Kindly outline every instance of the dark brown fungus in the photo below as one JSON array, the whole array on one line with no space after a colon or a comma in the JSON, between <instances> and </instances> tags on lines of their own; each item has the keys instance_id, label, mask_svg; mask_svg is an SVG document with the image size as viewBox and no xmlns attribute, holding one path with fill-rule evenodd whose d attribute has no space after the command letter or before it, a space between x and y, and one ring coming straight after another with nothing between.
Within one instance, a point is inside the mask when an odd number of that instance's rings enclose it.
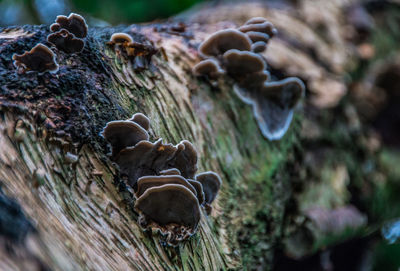
<instances>
[{"instance_id":1,"label":"dark brown fungus","mask_svg":"<svg viewBox=\"0 0 400 271\"><path fill-rule=\"evenodd\" d=\"M260 53L266 50L267 46L267 44L266 43L262 41L258 41L258 42L253 43L251 48L252 52L256 53Z\"/></svg>"},{"instance_id":2,"label":"dark brown fungus","mask_svg":"<svg viewBox=\"0 0 400 271\"><path fill-rule=\"evenodd\" d=\"M181 173L178 169L174 168L169 169L163 170L158 173L161 175L181 175Z\"/></svg>"},{"instance_id":3,"label":"dark brown fungus","mask_svg":"<svg viewBox=\"0 0 400 271\"><path fill-rule=\"evenodd\" d=\"M245 102L252 105L255 118L264 137L268 138L270 140L278 140L286 133L293 117L293 109L303 95L304 93L305 87L303 83L300 79L293 77L274 82L265 82L262 88L254 89L235 87L236 94Z\"/></svg>"},{"instance_id":4,"label":"dark brown fungus","mask_svg":"<svg viewBox=\"0 0 400 271\"><path fill-rule=\"evenodd\" d=\"M129 120L134 122L140 125L141 127L147 131L149 130L150 126L150 119L149 121L148 117L141 113L136 113L132 116L131 120L130 118Z\"/></svg>"},{"instance_id":5,"label":"dark brown fungus","mask_svg":"<svg viewBox=\"0 0 400 271\"><path fill-rule=\"evenodd\" d=\"M162 186L149 188L145 192L135 203L135 209L139 212L141 216L139 220L142 227L160 228L161 232L167 235L167 242L171 244L176 244L176 241L184 240L194 234L200 220L200 214L201 214L198 201L195 195L188 189L184 186L177 184L167 184Z\"/></svg>"},{"instance_id":6,"label":"dark brown fungus","mask_svg":"<svg viewBox=\"0 0 400 271\"><path fill-rule=\"evenodd\" d=\"M197 197L199 204L203 204L205 200L204 192L203 191L203 187L201 183L197 181L189 179L187 181L194 187L196 191Z\"/></svg>"},{"instance_id":7,"label":"dark brown fungus","mask_svg":"<svg viewBox=\"0 0 400 271\"><path fill-rule=\"evenodd\" d=\"M138 179L137 184L137 189L134 195L138 198L143 195L144 192L148 189L152 187L163 186L161 185L170 184L178 184L184 186L188 189L195 195L197 196L197 191L186 179L181 176L175 175L172 175L168 176L145 176Z\"/></svg>"},{"instance_id":8,"label":"dark brown fungus","mask_svg":"<svg viewBox=\"0 0 400 271\"><path fill-rule=\"evenodd\" d=\"M123 120L119 121L114 121L108 122L101 133L102 136L111 144L112 148L112 156L113 158L123 149L130 146L135 146L138 142L149 139L149 136L146 130L142 128L139 124L128 120L126 121Z\"/></svg>"},{"instance_id":9,"label":"dark brown fungus","mask_svg":"<svg viewBox=\"0 0 400 271\"><path fill-rule=\"evenodd\" d=\"M160 171L169 168L168 163L173 160L177 151L176 147L170 144L163 144L161 138L157 142L153 143L146 141L141 141L134 146L125 148L119 152L115 159L116 164L119 166L121 174L128 177L128 184L136 190L136 182L140 177L158 175Z\"/></svg>"},{"instance_id":10,"label":"dark brown fungus","mask_svg":"<svg viewBox=\"0 0 400 271\"><path fill-rule=\"evenodd\" d=\"M54 33L47 36L47 41L55 45L57 49L61 50L67 53L76 53L81 52L84 46L84 41L81 39L77 38L72 34L68 31L64 29L62 29L59 31Z\"/></svg>"},{"instance_id":11,"label":"dark brown fungus","mask_svg":"<svg viewBox=\"0 0 400 271\"><path fill-rule=\"evenodd\" d=\"M59 67L56 61L55 55L52 50L43 44L39 43L29 51L25 51L25 53L21 55L14 54L12 57L14 66L17 68L19 72L23 72L36 71L42 73L47 71L51 73L55 73L58 71Z\"/></svg>"},{"instance_id":12,"label":"dark brown fungus","mask_svg":"<svg viewBox=\"0 0 400 271\"><path fill-rule=\"evenodd\" d=\"M235 49L239 50L248 51L251 49L251 41L247 35L237 30L233 29L227 29L225 30L221 30L214 33L200 45L199 50L200 54L205 57L217 57L223 54L227 51L231 49Z\"/></svg>"},{"instance_id":13,"label":"dark brown fungus","mask_svg":"<svg viewBox=\"0 0 400 271\"><path fill-rule=\"evenodd\" d=\"M223 75L225 72L220 66L218 62L214 59L207 59L202 61L195 65L193 69L193 73L197 76L207 76L212 79L218 78L218 76Z\"/></svg>"},{"instance_id":14,"label":"dark brown fungus","mask_svg":"<svg viewBox=\"0 0 400 271\"><path fill-rule=\"evenodd\" d=\"M228 74L232 76L236 79L241 78L250 73L255 73L263 71L266 67L265 63L263 59L260 55L251 52L245 51L241 51L233 49L226 52L223 56L223 62Z\"/></svg>"},{"instance_id":15,"label":"dark brown fungus","mask_svg":"<svg viewBox=\"0 0 400 271\"><path fill-rule=\"evenodd\" d=\"M202 184L205 199L205 203L207 204L211 204L215 199L220 189L222 182L220 178L217 173L211 172L206 172L196 175L196 176L195 180Z\"/></svg>"},{"instance_id":16,"label":"dark brown fungus","mask_svg":"<svg viewBox=\"0 0 400 271\"><path fill-rule=\"evenodd\" d=\"M111 36L110 40L110 43L115 44L128 44L133 42L133 41L132 37L128 34L124 33L115 33Z\"/></svg>"},{"instance_id":17,"label":"dark brown fungus","mask_svg":"<svg viewBox=\"0 0 400 271\"><path fill-rule=\"evenodd\" d=\"M75 13L71 13L68 17L63 15L59 15L56 19L56 23L55 23L50 26L50 30L53 32L56 32L62 29L64 29L68 31L74 35L78 38L83 38L87 37L88 27L85 20L81 15Z\"/></svg>"},{"instance_id":18,"label":"dark brown fungus","mask_svg":"<svg viewBox=\"0 0 400 271\"><path fill-rule=\"evenodd\" d=\"M170 167L179 169L181 173L181 175L185 178L193 178L197 170L197 152L194 147L189 141L185 140L183 140L175 147L177 147L177 151L175 157L171 163L170 162Z\"/></svg>"}]
</instances>

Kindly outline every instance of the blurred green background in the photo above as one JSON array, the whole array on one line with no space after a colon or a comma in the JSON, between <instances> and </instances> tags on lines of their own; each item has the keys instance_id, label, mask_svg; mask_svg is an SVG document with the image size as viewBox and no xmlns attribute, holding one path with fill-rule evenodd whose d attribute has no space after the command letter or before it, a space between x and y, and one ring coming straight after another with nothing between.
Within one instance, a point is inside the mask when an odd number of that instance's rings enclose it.
<instances>
[{"instance_id":1,"label":"blurred green background","mask_svg":"<svg viewBox=\"0 0 400 271\"><path fill-rule=\"evenodd\" d=\"M158 19L166 18L189 8L199 2L205 2L205 0L0 0L0 26L31 24L48 24L52 23L57 15L64 14L68 15L71 12L76 12L85 16L90 24L101 26L109 24L114 25L128 23L146 22Z\"/></svg>"}]
</instances>

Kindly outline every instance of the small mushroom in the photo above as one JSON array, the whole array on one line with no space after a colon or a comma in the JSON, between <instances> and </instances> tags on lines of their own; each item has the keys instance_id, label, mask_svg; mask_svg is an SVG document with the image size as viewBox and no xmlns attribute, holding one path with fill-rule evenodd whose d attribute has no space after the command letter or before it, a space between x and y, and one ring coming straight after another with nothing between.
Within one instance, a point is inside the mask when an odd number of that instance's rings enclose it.
<instances>
[{"instance_id":1,"label":"small mushroom","mask_svg":"<svg viewBox=\"0 0 400 271\"><path fill-rule=\"evenodd\" d=\"M202 61L195 65L193 69L193 73L197 76L207 76L212 79L215 79L224 74L225 72L220 66L218 62L214 59L210 58Z\"/></svg>"},{"instance_id":2,"label":"small mushroom","mask_svg":"<svg viewBox=\"0 0 400 271\"><path fill-rule=\"evenodd\" d=\"M293 109L304 93L305 87L303 83L300 79L294 77L290 77L283 80L275 82L265 82L262 88L254 89L235 88L236 95L245 102L252 105L255 118L264 137L268 138L270 140L278 140L285 134L289 127L293 116Z\"/></svg>"},{"instance_id":3,"label":"small mushroom","mask_svg":"<svg viewBox=\"0 0 400 271\"><path fill-rule=\"evenodd\" d=\"M131 146L135 146L138 142L149 139L149 136L146 130L142 128L139 124L128 120L126 121L120 120L118 121L114 121L108 122L101 133L102 136L111 144L112 148L112 156L113 158L122 150L127 147Z\"/></svg>"},{"instance_id":4,"label":"small mushroom","mask_svg":"<svg viewBox=\"0 0 400 271\"><path fill-rule=\"evenodd\" d=\"M183 177L188 179L193 178L197 170L197 152L194 147L189 141L185 140L183 140L175 147L177 147L177 151L175 157L171 163L170 162L170 167L179 169L181 173Z\"/></svg>"},{"instance_id":5,"label":"small mushroom","mask_svg":"<svg viewBox=\"0 0 400 271\"><path fill-rule=\"evenodd\" d=\"M253 43L251 48L252 52L256 53L260 53L266 50L267 46L267 44L263 41L260 41Z\"/></svg>"},{"instance_id":6,"label":"small mushroom","mask_svg":"<svg viewBox=\"0 0 400 271\"><path fill-rule=\"evenodd\" d=\"M196 175L195 180L202 184L205 199L205 203L209 205L214 201L220 189L222 182L218 174L210 171L199 174Z\"/></svg>"},{"instance_id":7,"label":"small mushroom","mask_svg":"<svg viewBox=\"0 0 400 271\"><path fill-rule=\"evenodd\" d=\"M261 41L265 43L268 43L271 37L267 34L259 32L258 32L251 31L246 33L252 41L254 43Z\"/></svg>"},{"instance_id":8,"label":"small mushroom","mask_svg":"<svg viewBox=\"0 0 400 271\"><path fill-rule=\"evenodd\" d=\"M133 42L133 38L128 34L124 33L115 33L111 36L110 40L110 44L129 44Z\"/></svg>"},{"instance_id":9,"label":"small mushroom","mask_svg":"<svg viewBox=\"0 0 400 271\"><path fill-rule=\"evenodd\" d=\"M178 169L174 168L169 169L163 170L158 173L161 175L181 175L181 173Z\"/></svg>"},{"instance_id":10,"label":"small mushroom","mask_svg":"<svg viewBox=\"0 0 400 271\"><path fill-rule=\"evenodd\" d=\"M228 74L232 76L236 79L241 78L251 73L255 73L263 71L266 67L265 63L263 59L260 55L251 52L245 51L241 51L234 49L226 51L223 56L223 62Z\"/></svg>"},{"instance_id":11,"label":"small mushroom","mask_svg":"<svg viewBox=\"0 0 400 271\"><path fill-rule=\"evenodd\" d=\"M47 41L55 45L57 49L61 50L67 53L76 53L81 52L84 46L84 41L81 39L75 37L75 36L65 29L62 29L59 31L51 34L47 36Z\"/></svg>"},{"instance_id":12,"label":"small mushroom","mask_svg":"<svg viewBox=\"0 0 400 271\"><path fill-rule=\"evenodd\" d=\"M87 37L88 27L85 20L81 15L75 13L71 13L68 17L63 15L59 15L56 19L56 23L55 23L50 26L50 30L53 32L57 32L61 30L61 29L65 29L74 35L78 38L83 38Z\"/></svg>"},{"instance_id":13,"label":"small mushroom","mask_svg":"<svg viewBox=\"0 0 400 271\"><path fill-rule=\"evenodd\" d=\"M245 33L250 32L259 32L263 33L268 34L271 38L277 34L277 30L272 23L271 23L266 20L260 24L259 21L254 20L255 23L249 23L250 19L249 21L245 23L246 24L238 28L238 30Z\"/></svg>"},{"instance_id":14,"label":"small mushroom","mask_svg":"<svg viewBox=\"0 0 400 271\"><path fill-rule=\"evenodd\" d=\"M136 113L132 116L131 120L130 118L129 120L134 122L138 124L144 129L147 131L149 130L150 126L150 121L148 117L141 113Z\"/></svg>"},{"instance_id":15,"label":"small mushroom","mask_svg":"<svg viewBox=\"0 0 400 271\"><path fill-rule=\"evenodd\" d=\"M177 147L170 144L163 144L161 139L154 143L147 141L141 141L134 146L125 148L119 152L115 159L116 164L119 166L121 174L128 176L128 184L136 190L136 183L139 178L145 176L151 176L158 175L160 171L169 168L168 163L174 158L177 151Z\"/></svg>"},{"instance_id":16,"label":"small mushroom","mask_svg":"<svg viewBox=\"0 0 400 271\"><path fill-rule=\"evenodd\" d=\"M152 187L163 186L161 185L170 184L178 184L184 186L188 189L195 195L197 196L197 192L195 188L184 178L181 176L175 175L171 175L169 176L145 176L138 179L137 184L137 189L135 193L136 198L138 198L143 195L144 192L148 189Z\"/></svg>"},{"instance_id":17,"label":"small mushroom","mask_svg":"<svg viewBox=\"0 0 400 271\"><path fill-rule=\"evenodd\" d=\"M243 24L246 25L259 24L267 22L267 19L263 17L253 17L251 18Z\"/></svg>"},{"instance_id":18,"label":"small mushroom","mask_svg":"<svg viewBox=\"0 0 400 271\"><path fill-rule=\"evenodd\" d=\"M225 30L221 30L214 33L200 45L199 50L200 54L205 57L217 57L223 54L227 51L231 49L235 49L239 50L248 51L251 49L251 41L247 35L237 30L233 29L227 29Z\"/></svg>"},{"instance_id":19,"label":"small mushroom","mask_svg":"<svg viewBox=\"0 0 400 271\"><path fill-rule=\"evenodd\" d=\"M204 203L205 199L204 193L203 191L203 187L201 183L197 181L189 179L187 181L195 188L196 192L196 194L198 201L200 205Z\"/></svg>"},{"instance_id":20,"label":"small mushroom","mask_svg":"<svg viewBox=\"0 0 400 271\"><path fill-rule=\"evenodd\" d=\"M164 185L147 189L142 196L138 198L135 204L135 209L144 217L144 227L152 223L150 222L155 222L158 226L163 227L167 226L169 224L177 224L183 226L188 227L189 231L193 234L197 227L200 220L200 210L198 201L195 195L186 187L178 184L167 184Z\"/></svg>"},{"instance_id":21,"label":"small mushroom","mask_svg":"<svg viewBox=\"0 0 400 271\"><path fill-rule=\"evenodd\" d=\"M58 71L59 67L56 61L56 57L52 50L43 44L39 43L29 51L25 51L25 53L21 55L14 54L12 57L14 66L22 72L36 71L40 73L43 73L47 71L51 73L55 73Z\"/></svg>"}]
</instances>

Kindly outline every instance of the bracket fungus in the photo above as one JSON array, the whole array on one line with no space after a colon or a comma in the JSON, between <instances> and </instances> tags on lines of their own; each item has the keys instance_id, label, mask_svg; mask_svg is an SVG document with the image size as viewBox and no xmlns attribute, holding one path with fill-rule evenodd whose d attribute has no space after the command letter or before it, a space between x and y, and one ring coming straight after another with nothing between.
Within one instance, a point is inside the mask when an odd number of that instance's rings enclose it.
<instances>
[{"instance_id":1,"label":"bracket fungus","mask_svg":"<svg viewBox=\"0 0 400 271\"><path fill-rule=\"evenodd\" d=\"M132 121L128 120L122 120L120 121L114 121L108 122L101 133L102 136L111 144L112 148L112 157L115 157L119 152L125 148L130 146L134 146L140 141L149 139L149 136L147 132L143 127L136 123Z\"/></svg>"},{"instance_id":2,"label":"bracket fungus","mask_svg":"<svg viewBox=\"0 0 400 271\"><path fill-rule=\"evenodd\" d=\"M72 34L66 30L65 29L61 29L60 31L54 33L47 36L47 41L55 45L57 49L61 50L67 53L77 53L82 51L84 46L84 41L81 39L77 38Z\"/></svg>"},{"instance_id":3,"label":"bracket fungus","mask_svg":"<svg viewBox=\"0 0 400 271\"><path fill-rule=\"evenodd\" d=\"M270 140L276 140L281 138L287 131L293 116L293 109L303 95L305 88L304 84L300 79L292 77L280 81L272 82L270 74L267 70L267 65L264 58L259 53L266 50L268 41L277 34L277 30L274 25L262 17L255 17L250 19L243 25L236 29L232 29L220 30L213 34L200 45L198 51L201 56L208 59L202 61L194 67L193 72L197 75L208 73L197 71L202 67L203 63L210 63L214 66L213 77L220 75L216 72L218 67L226 71L227 75L234 79L234 91L241 100L253 107L253 114L263 136Z\"/></svg>"},{"instance_id":4,"label":"bracket fungus","mask_svg":"<svg viewBox=\"0 0 400 271\"><path fill-rule=\"evenodd\" d=\"M200 62L193 67L193 73L197 76L206 76L212 79L216 79L217 78L221 75L225 74L225 72L220 66L218 62L214 59L207 59Z\"/></svg>"},{"instance_id":5,"label":"bracket fungus","mask_svg":"<svg viewBox=\"0 0 400 271\"><path fill-rule=\"evenodd\" d=\"M171 167L176 168L180 171L182 176L186 178L193 178L197 170L197 161L198 159L197 152L192 143L186 140L182 140L177 146L177 151L175 156L171 163L170 162Z\"/></svg>"},{"instance_id":6,"label":"bracket fungus","mask_svg":"<svg viewBox=\"0 0 400 271\"><path fill-rule=\"evenodd\" d=\"M241 100L253 106L253 113L263 136L271 140L278 140L285 134L289 127L293 116L293 109L303 95L305 87L302 81L294 76L280 81L272 82L265 82L263 87L252 90L244 89L246 88L235 87L235 92Z\"/></svg>"},{"instance_id":7,"label":"bracket fungus","mask_svg":"<svg viewBox=\"0 0 400 271\"><path fill-rule=\"evenodd\" d=\"M205 172L196 175L195 180L200 183L201 183L203 190L205 199L205 203L209 205L214 201L220 189L222 182L218 174L217 174L213 172Z\"/></svg>"},{"instance_id":8,"label":"bracket fungus","mask_svg":"<svg viewBox=\"0 0 400 271\"><path fill-rule=\"evenodd\" d=\"M25 51L25 53L21 55L14 54L12 57L14 66L20 71L23 72L36 71L40 73L43 73L47 71L51 73L55 73L58 71L59 67L56 61L56 57L52 50L43 44L39 43L29 51Z\"/></svg>"},{"instance_id":9,"label":"bracket fungus","mask_svg":"<svg viewBox=\"0 0 400 271\"><path fill-rule=\"evenodd\" d=\"M138 124L144 129L147 131L150 129L150 119L149 121L148 117L141 113L136 113L132 116L131 120L130 118L129 120Z\"/></svg>"},{"instance_id":10,"label":"bracket fungus","mask_svg":"<svg viewBox=\"0 0 400 271\"><path fill-rule=\"evenodd\" d=\"M115 33L111 36L109 44L128 44L133 42L133 38L128 34L124 33Z\"/></svg>"},{"instance_id":11,"label":"bracket fungus","mask_svg":"<svg viewBox=\"0 0 400 271\"><path fill-rule=\"evenodd\" d=\"M260 55L247 51L241 51L234 49L232 49L223 54L223 62L228 74L235 78L241 78L245 75L264 71L266 67L265 63L263 59Z\"/></svg>"},{"instance_id":12,"label":"bracket fungus","mask_svg":"<svg viewBox=\"0 0 400 271\"><path fill-rule=\"evenodd\" d=\"M80 15L75 13L71 13L68 17L61 15L57 16L56 20L57 21L50 26L50 30L56 33L49 34L47 37L47 41L55 45L57 49L61 50L67 53L78 53L82 51L85 44L83 38L87 37L88 27L84 18Z\"/></svg>"},{"instance_id":13,"label":"bracket fungus","mask_svg":"<svg viewBox=\"0 0 400 271\"><path fill-rule=\"evenodd\" d=\"M71 33L78 38L83 38L87 37L88 27L85 20L81 15L74 13L70 13L69 17L62 15L57 16L56 21L57 22L53 23L50 27L51 32L57 32L61 30L62 29L64 29Z\"/></svg>"},{"instance_id":14,"label":"bracket fungus","mask_svg":"<svg viewBox=\"0 0 400 271\"><path fill-rule=\"evenodd\" d=\"M116 165L117 163L122 174L128 176L128 184L135 189L137 180L141 177L145 176L158 175L160 171L164 170L167 166L168 162L174 158L177 151L177 148L171 144L163 144L161 138L158 141L154 143L147 141L142 141L131 147L127 147L119 152L115 159Z\"/></svg>"},{"instance_id":15,"label":"bracket fungus","mask_svg":"<svg viewBox=\"0 0 400 271\"><path fill-rule=\"evenodd\" d=\"M138 179L137 184L137 189L135 193L136 197L138 198L143 195L144 192L148 189L152 187L161 186L167 184L178 184L184 186L188 189L195 195L197 196L197 192L195 188L184 178L182 176L176 175L171 175L167 176L145 176Z\"/></svg>"},{"instance_id":16,"label":"bracket fungus","mask_svg":"<svg viewBox=\"0 0 400 271\"><path fill-rule=\"evenodd\" d=\"M220 186L221 181L216 173L208 172L196 176L196 180L192 180L197 170L198 154L192 143L184 139L176 145L166 144L160 139L153 143L148 141L149 137L147 131L150 126L150 121L144 114L135 113L130 120L112 121L108 123L100 134L111 144L113 152L111 158L118 166L120 175L127 184L134 189L136 201L134 207L140 214L138 222L145 229L150 229L160 232L167 244L175 246L179 242L187 239L195 233L199 223L201 214L200 205L204 206L206 210L211 210L210 204L215 198Z\"/></svg>"},{"instance_id":17,"label":"bracket fungus","mask_svg":"<svg viewBox=\"0 0 400 271\"><path fill-rule=\"evenodd\" d=\"M195 233L199 223L201 213L198 201L195 195L186 187L178 184L167 184L164 185L147 189L142 196L138 198L135 204L135 209L139 212L141 217L139 219L141 226L145 228L158 228L161 232L162 235L166 236L166 241L171 245L176 245L178 241L183 241Z\"/></svg>"},{"instance_id":18,"label":"bracket fungus","mask_svg":"<svg viewBox=\"0 0 400 271\"><path fill-rule=\"evenodd\" d=\"M201 44L199 48L199 52L202 56L207 57L217 57L223 54L230 49L234 49L248 51L251 49L251 41L247 35L237 30L233 29L227 29L225 30L221 30L214 33L206 40Z\"/></svg>"}]
</instances>

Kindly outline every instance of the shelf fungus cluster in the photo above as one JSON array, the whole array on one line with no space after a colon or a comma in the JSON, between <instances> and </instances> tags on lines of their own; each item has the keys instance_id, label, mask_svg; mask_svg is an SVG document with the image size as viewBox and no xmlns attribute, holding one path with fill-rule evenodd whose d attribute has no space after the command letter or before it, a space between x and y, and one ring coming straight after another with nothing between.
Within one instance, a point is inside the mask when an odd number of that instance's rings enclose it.
<instances>
[{"instance_id":1,"label":"shelf fungus cluster","mask_svg":"<svg viewBox=\"0 0 400 271\"><path fill-rule=\"evenodd\" d=\"M249 20L243 25L236 29L228 29L217 31L207 38L199 47L199 53L203 60L194 66L193 71L196 76L204 76L210 79L215 79L225 74L234 79L235 83L234 87L234 91L242 101L252 106L254 116L263 136L271 140L278 140L285 134L289 127L293 116L293 110L303 95L305 87L302 81L295 77L291 77L278 81L271 81L271 76L267 69L267 65L260 53L266 50L268 42L277 32L276 28L264 18L260 17L256 17Z\"/></svg>"},{"instance_id":2,"label":"shelf fungus cluster","mask_svg":"<svg viewBox=\"0 0 400 271\"><path fill-rule=\"evenodd\" d=\"M68 53L77 53L83 50L84 44L84 39L87 35L88 27L83 17L72 12L68 17L61 15L57 17L56 22L50 26L50 29L53 33L47 36L47 42L51 43L58 49ZM17 68L18 73L32 72L35 71L41 73L48 72L55 73L59 70L59 66L56 60L56 56L52 49L51 49L41 42L36 45L30 51L26 51L22 54L12 54L13 65Z\"/></svg>"},{"instance_id":3,"label":"shelf fungus cluster","mask_svg":"<svg viewBox=\"0 0 400 271\"><path fill-rule=\"evenodd\" d=\"M87 35L88 31L88 27L84 18L80 15L75 13L71 13L68 17L63 15L57 16L56 21L50 27L50 31L54 33L47 36L47 41L55 45L56 48L67 53L78 53L82 51L84 47L84 39Z\"/></svg>"},{"instance_id":4,"label":"shelf fungus cluster","mask_svg":"<svg viewBox=\"0 0 400 271\"><path fill-rule=\"evenodd\" d=\"M165 143L160 139L154 142L149 141L149 135L150 121L146 116L140 113L136 113L129 119L108 122L101 134L111 146L111 160L118 166L121 177L128 185L134 189L136 198L135 209L140 215L138 222L143 229L149 229L161 233L166 243L173 246L193 235L196 231L201 217L201 208L205 209L208 214L211 210L211 204L216 197L222 183L220 178L215 172L205 172L196 175L198 155L194 147L189 141L185 140L176 145Z\"/></svg>"},{"instance_id":5,"label":"shelf fungus cluster","mask_svg":"<svg viewBox=\"0 0 400 271\"><path fill-rule=\"evenodd\" d=\"M140 71L146 69L151 69L155 68L151 65L151 57L159 51L148 41L140 42L135 41L129 34L123 33L114 33L107 44L113 48L117 55L121 56L129 61L128 62L132 69L136 71Z\"/></svg>"}]
</instances>

